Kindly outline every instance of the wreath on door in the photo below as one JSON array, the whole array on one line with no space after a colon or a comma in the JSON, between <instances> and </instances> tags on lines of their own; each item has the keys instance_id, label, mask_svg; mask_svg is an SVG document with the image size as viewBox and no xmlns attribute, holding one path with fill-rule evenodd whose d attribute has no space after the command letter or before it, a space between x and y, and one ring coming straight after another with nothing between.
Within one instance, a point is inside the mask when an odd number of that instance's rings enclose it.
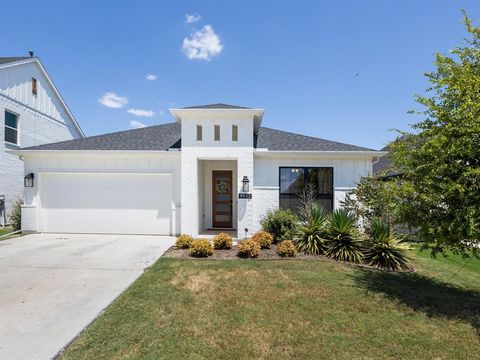
<instances>
[{"instance_id":1,"label":"wreath on door","mask_svg":"<svg viewBox=\"0 0 480 360\"><path fill-rule=\"evenodd\" d=\"M224 180L222 180L216 183L216 189L217 193L222 194L226 194L229 190L228 182Z\"/></svg>"}]
</instances>

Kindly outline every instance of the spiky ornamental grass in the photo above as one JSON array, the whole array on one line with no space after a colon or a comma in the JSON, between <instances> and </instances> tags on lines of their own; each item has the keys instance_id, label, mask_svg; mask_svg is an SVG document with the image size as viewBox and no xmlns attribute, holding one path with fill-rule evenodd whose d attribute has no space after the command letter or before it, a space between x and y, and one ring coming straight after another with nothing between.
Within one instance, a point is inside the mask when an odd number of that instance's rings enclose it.
<instances>
[{"instance_id":1,"label":"spiky ornamental grass","mask_svg":"<svg viewBox=\"0 0 480 360\"><path fill-rule=\"evenodd\" d=\"M362 245L361 235L356 225L356 218L344 209L337 209L330 216L327 229L329 238L327 251L325 251L325 255L337 261L345 261L357 263L361 263L364 257Z\"/></svg>"},{"instance_id":2,"label":"spiky ornamental grass","mask_svg":"<svg viewBox=\"0 0 480 360\"><path fill-rule=\"evenodd\" d=\"M391 230L389 225L381 219L372 219L370 226L370 238L368 242L368 247L365 253L365 262L372 266L393 271L409 270L408 259L405 252L407 246L403 244Z\"/></svg>"},{"instance_id":3,"label":"spiky ornamental grass","mask_svg":"<svg viewBox=\"0 0 480 360\"><path fill-rule=\"evenodd\" d=\"M311 254L315 255L324 253L327 248L327 242L325 238L328 216L324 209L315 203L310 203L301 211L301 220L297 228L295 239L295 245L299 251L303 252L306 254Z\"/></svg>"}]
</instances>

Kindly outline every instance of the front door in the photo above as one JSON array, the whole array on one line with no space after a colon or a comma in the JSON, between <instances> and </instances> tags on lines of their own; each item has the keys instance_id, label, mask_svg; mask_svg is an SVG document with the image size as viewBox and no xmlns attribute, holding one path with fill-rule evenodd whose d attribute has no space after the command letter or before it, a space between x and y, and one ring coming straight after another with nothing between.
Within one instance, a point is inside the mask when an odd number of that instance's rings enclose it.
<instances>
[{"instance_id":1,"label":"front door","mask_svg":"<svg viewBox=\"0 0 480 360\"><path fill-rule=\"evenodd\" d=\"M233 228L233 204L232 189L233 185L232 176L232 171L213 171L212 174L212 226L218 228Z\"/></svg>"}]
</instances>

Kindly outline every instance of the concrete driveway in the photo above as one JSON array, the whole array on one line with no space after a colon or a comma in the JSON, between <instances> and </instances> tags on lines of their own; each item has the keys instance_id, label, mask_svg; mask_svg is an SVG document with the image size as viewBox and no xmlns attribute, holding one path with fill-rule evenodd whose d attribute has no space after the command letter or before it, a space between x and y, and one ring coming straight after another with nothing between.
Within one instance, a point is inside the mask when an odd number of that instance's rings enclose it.
<instances>
[{"instance_id":1,"label":"concrete driveway","mask_svg":"<svg viewBox=\"0 0 480 360\"><path fill-rule=\"evenodd\" d=\"M0 242L0 359L51 359L80 332L96 318L99 313L117 297L175 242L173 237L156 236L53 234L35 234Z\"/></svg>"}]
</instances>

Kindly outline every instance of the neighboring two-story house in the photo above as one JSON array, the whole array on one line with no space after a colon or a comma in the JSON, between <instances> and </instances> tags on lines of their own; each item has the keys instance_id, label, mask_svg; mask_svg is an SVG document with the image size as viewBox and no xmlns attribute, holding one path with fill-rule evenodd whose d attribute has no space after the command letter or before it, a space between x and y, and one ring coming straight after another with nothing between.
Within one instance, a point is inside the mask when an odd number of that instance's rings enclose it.
<instances>
[{"instance_id":1,"label":"neighboring two-story house","mask_svg":"<svg viewBox=\"0 0 480 360\"><path fill-rule=\"evenodd\" d=\"M328 210L338 208L348 191L355 187L360 177L372 174L372 165L385 152L262 127L263 110L220 104L170 109L177 122L21 149L14 151L25 158L25 172L34 177L25 189L25 203L22 213L23 231L70 233L171 234L186 233L196 236L211 230L229 229L237 232L237 237L243 237L247 228L249 234L259 229L261 217L270 209L278 207L296 210L300 196L309 184L316 188L318 202Z\"/></svg>"},{"instance_id":2,"label":"neighboring two-story house","mask_svg":"<svg viewBox=\"0 0 480 360\"><path fill-rule=\"evenodd\" d=\"M16 155L8 152L10 150L65 140L82 138L85 136L38 58L34 57L0 57L0 136L2 140L0 144L0 224L4 224L14 201L23 195L24 181L24 161Z\"/></svg>"}]
</instances>

